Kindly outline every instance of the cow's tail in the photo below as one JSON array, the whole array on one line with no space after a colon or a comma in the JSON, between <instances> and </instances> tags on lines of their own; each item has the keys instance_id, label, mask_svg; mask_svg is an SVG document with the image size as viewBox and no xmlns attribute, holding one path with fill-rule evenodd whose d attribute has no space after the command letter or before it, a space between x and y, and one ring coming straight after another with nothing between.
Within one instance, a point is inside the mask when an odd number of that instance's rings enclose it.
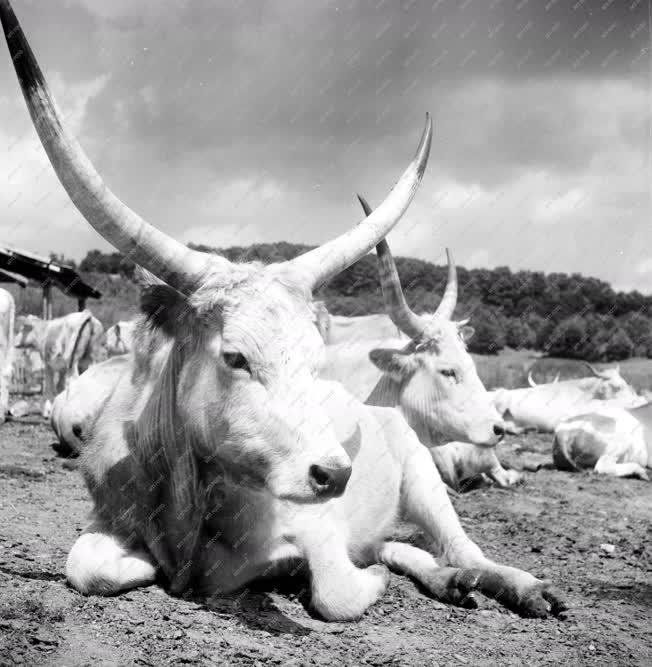
<instances>
[{"instance_id":1,"label":"cow's tail","mask_svg":"<svg viewBox=\"0 0 652 667\"><path fill-rule=\"evenodd\" d=\"M78 329L77 332L69 359L68 372L68 378L73 369L73 366L76 362L76 355L84 333L89 326L92 328L92 315L89 313L87 317ZM92 337L92 330L91 335Z\"/></svg>"}]
</instances>

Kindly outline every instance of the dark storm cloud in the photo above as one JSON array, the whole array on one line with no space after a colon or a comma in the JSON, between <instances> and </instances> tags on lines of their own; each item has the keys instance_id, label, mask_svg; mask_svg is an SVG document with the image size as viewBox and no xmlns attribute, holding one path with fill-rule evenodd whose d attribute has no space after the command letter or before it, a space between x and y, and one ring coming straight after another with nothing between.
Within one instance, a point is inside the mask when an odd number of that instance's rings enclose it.
<instances>
[{"instance_id":1,"label":"dark storm cloud","mask_svg":"<svg viewBox=\"0 0 652 667\"><path fill-rule=\"evenodd\" d=\"M648 139L648 47L647 4L632 1L478 0L418 2L218 2L199 0L185 2L62 0L40 3L15 0L16 10L48 77L61 79L62 106L73 105L77 85L100 81L84 109L80 138L108 182L125 200L174 234L210 229L218 240L216 218L244 226L243 239L319 241L359 219L352 192L363 188L374 201L383 196L409 158L428 109L435 117L435 137L430 167L414 212L431 210L450 183L496 192L486 197L530 203L533 210L559 211L592 186L619 202L618 213L605 206L605 215L623 215L628 197L640 201L644 176L637 165ZM10 142L33 134L9 64L0 64L0 126ZM553 195L540 182L527 174L545 171ZM612 185L602 185L609 170L616 171ZM578 201L598 201L598 196L583 194ZM469 232L463 243L482 241ZM236 227L224 235L238 242Z\"/></svg>"}]
</instances>

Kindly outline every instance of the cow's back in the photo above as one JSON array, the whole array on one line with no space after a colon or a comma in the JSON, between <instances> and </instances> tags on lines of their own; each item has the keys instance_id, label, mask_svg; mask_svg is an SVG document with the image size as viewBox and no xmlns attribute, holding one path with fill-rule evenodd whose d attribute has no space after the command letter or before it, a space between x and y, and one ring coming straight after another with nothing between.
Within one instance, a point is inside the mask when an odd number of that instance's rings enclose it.
<instances>
[{"instance_id":1,"label":"cow's back","mask_svg":"<svg viewBox=\"0 0 652 667\"><path fill-rule=\"evenodd\" d=\"M387 315L383 314L349 317L331 315L327 344L333 345L377 340L387 338L402 338L404 346L409 340L407 337L403 336Z\"/></svg>"},{"instance_id":2,"label":"cow's back","mask_svg":"<svg viewBox=\"0 0 652 667\"><path fill-rule=\"evenodd\" d=\"M500 414L505 418L511 419L519 426L536 428L542 431L552 432L561 420L579 413L585 413L591 410L593 401L591 387L592 378L579 380L572 380L545 384L530 388L509 389L502 389L494 391L494 404Z\"/></svg>"}]
</instances>

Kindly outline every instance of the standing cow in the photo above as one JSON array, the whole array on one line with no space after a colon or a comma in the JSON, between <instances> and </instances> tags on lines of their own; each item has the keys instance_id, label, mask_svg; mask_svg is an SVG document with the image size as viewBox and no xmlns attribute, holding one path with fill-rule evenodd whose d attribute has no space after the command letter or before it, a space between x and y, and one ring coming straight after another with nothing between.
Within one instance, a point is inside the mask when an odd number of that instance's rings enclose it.
<instances>
[{"instance_id":1,"label":"standing cow","mask_svg":"<svg viewBox=\"0 0 652 667\"><path fill-rule=\"evenodd\" d=\"M70 381L98 360L103 329L101 323L86 309L85 311L73 313L51 320L45 320L33 315L21 316L16 321L16 333L15 347L33 349L40 352L44 367L44 401L42 414L46 418L50 417L53 401L57 393L66 390Z\"/></svg>"},{"instance_id":2,"label":"standing cow","mask_svg":"<svg viewBox=\"0 0 652 667\"><path fill-rule=\"evenodd\" d=\"M0 425L5 421L9 405L9 394L13 363L15 304L12 295L7 291L0 287Z\"/></svg>"},{"instance_id":3,"label":"standing cow","mask_svg":"<svg viewBox=\"0 0 652 667\"><path fill-rule=\"evenodd\" d=\"M120 321L108 328L104 334L102 343L108 357L110 358L114 356L126 354L133 350L134 340L134 334L137 324L137 320L131 320L127 321Z\"/></svg>"}]
</instances>

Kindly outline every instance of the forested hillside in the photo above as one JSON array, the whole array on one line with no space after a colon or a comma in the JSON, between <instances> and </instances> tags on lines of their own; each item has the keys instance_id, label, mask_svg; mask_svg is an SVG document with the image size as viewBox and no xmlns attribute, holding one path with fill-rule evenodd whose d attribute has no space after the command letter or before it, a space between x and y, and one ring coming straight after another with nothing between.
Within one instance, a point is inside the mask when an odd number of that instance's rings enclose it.
<instances>
[{"instance_id":1,"label":"forested hillside","mask_svg":"<svg viewBox=\"0 0 652 667\"><path fill-rule=\"evenodd\" d=\"M476 332L470 346L473 352L494 353L505 347L538 349L555 356L602 361L620 360L633 356L652 356L652 295L643 295L637 292L616 292L604 281L575 274L512 271L505 267L469 270L458 266L460 294L456 318L470 317ZM323 288L317 297L323 299L332 314L357 315L383 312L382 296L378 282L375 254L370 254L345 271ZM434 311L444 287L448 268L417 259L398 257L396 263L408 303L417 312ZM260 261L266 263L291 259L311 247L280 242L279 243L215 249L200 245L190 245L198 250L219 252L233 261ZM81 272L122 274L127 281L111 281L111 293L123 282L130 282L134 266L117 253L107 254L92 250L78 266ZM135 306L133 285L124 285L130 311ZM100 280L107 288L107 280Z\"/></svg>"}]
</instances>

